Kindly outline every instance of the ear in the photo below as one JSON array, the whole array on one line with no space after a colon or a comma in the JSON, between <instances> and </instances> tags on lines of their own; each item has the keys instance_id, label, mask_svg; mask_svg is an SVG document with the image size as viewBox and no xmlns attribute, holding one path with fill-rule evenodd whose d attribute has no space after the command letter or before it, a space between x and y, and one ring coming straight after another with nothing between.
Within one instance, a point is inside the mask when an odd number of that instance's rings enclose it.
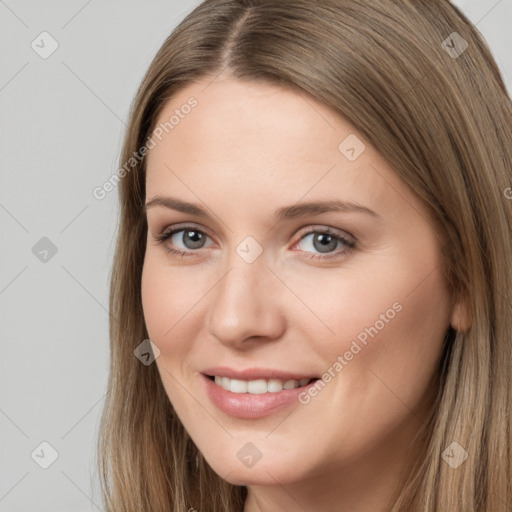
<instances>
[{"instance_id":1,"label":"ear","mask_svg":"<svg viewBox=\"0 0 512 512\"><path fill-rule=\"evenodd\" d=\"M451 327L456 331L462 332L466 332L471 326L471 320L469 312L468 301L461 295L455 303L452 310L451 322Z\"/></svg>"}]
</instances>

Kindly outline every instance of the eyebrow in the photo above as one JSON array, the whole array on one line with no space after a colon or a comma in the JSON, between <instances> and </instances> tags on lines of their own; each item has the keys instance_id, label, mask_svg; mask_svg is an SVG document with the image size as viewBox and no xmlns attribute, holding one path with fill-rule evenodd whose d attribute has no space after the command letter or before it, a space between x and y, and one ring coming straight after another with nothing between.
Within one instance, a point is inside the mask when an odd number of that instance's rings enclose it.
<instances>
[{"instance_id":1,"label":"eyebrow","mask_svg":"<svg viewBox=\"0 0 512 512\"><path fill-rule=\"evenodd\" d=\"M278 222L289 219L317 215L329 212L356 212L365 214L373 217L379 221L383 220L381 215L374 211L364 206L352 201L329 200L331 201L324 201L299 203L292 205L279 208L274 214L274 221ZM167 196L155 196L144 205L143 209L146 213L151 207L160 206L203 218L209 217L207 211L198 205Z\"/></svg>"}]
</instances>

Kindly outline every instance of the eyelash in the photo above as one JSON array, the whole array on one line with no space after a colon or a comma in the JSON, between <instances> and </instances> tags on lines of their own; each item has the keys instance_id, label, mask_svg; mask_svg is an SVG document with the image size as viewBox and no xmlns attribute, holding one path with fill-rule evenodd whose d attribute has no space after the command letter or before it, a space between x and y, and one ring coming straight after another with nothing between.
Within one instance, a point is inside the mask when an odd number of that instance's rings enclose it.
<instances>
[{"instance_id":1,"label":"eyelash","mask_svg":"<svg viewBox=\"0 0 512 512\"><path fill-rule=\"evenodd\" d=\"M330 235L345 245L345 249L339 250L327 256L320 256L308 253L303 257L321 260L330 259L348 254L356 247L356 242L339 234L333 229L327 227L322 229L310 230L303 234L297 243L304 239L308 235L317 233ZM203 230L199 229L192 225L182 225L170 230L166 228L160 233L153 237L158 244L162 244L175 234L181 231L194 231L209 236ZM168 253L184 257L195 256L195 253L200 252L197 250L191 250L185 251L166 246Z\"/></svg>"}]
</instances>

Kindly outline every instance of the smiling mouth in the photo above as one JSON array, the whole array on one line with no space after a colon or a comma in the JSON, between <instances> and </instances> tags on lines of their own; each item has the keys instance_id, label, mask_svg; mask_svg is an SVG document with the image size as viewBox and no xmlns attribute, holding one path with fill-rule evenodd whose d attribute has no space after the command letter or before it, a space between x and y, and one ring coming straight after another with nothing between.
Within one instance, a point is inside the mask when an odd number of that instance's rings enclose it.
<instances>
[{"instance_id":1,"label":"smiling mouth","mask_svg":"<svg viewBox=\"0 0 512 512\"><path fill-rule=\"evenodd\" d=\"M284 390L296 389L307 386L319 378L306 378L298 380L264 379L249 380L233 379L226 377L205 375L218 386L233 393L242 394L254 394L277 393Z\"/></svg>"}]
</instances>

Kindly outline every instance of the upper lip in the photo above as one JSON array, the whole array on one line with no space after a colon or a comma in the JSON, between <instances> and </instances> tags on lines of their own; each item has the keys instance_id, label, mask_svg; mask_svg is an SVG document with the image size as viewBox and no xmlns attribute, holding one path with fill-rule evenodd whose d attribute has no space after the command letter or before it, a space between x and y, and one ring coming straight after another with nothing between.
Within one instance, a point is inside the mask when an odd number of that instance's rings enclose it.
<instances>
[{"instance_id":1,"label":"upper lip","mask_svg":"<svg viewBox=\"0 0 512 512\"><path fill-rule=\"evenodd\" d=\"M235 369L222 366L204 369L202 373L209 376L227 377L231 379L247 380L270 379L277 379L285 381L290 380L300 380L306 378L317 378L315 375L308 373L288 372L283 370L267 368L259 368Z\"/></svg>"}]
</instances>

